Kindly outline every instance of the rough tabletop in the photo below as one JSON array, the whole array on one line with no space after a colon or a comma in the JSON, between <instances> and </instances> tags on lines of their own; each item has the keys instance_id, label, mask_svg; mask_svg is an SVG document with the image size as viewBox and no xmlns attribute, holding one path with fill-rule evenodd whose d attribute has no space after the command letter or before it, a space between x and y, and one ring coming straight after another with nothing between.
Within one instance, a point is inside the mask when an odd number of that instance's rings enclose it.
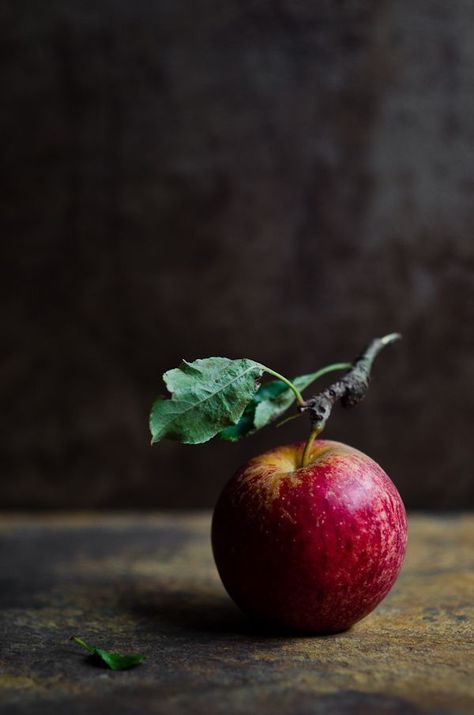
<instances>
[{"instance_id":1,"label":"rough tabletop","mask_svg":"<svg viewBox=\"0 0 474 715\"><path fill-rule=\"evenodd\" d=\"M133 713L280 714L369 715L430 713L435 715L474 713L473 631L472 627L474 518L465 515L440 517L412 516L410 520L409 549L404 569L392 592L373 614L344 634L322 637L290 637L256 630L232 604L220 584L212 560L209 539L209 514L4 516L0 518L1 611L0 706L1 713L112 715ZM148 661L132 670L115 672L93 665L78 647L67 640L74 633L104 648L145 653Z\"/></svg>"}]
</instances>

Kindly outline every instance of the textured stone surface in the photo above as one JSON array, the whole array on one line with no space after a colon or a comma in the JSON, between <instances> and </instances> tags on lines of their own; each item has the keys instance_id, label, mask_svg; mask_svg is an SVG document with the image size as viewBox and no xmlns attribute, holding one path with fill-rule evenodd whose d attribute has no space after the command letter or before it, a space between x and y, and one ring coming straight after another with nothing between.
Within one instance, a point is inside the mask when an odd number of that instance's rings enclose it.
<instances>
[{"instance_id":1,"label":"textured stone surface","mask_svg":"<svg viewBox=\"0 0 474 715\"><path fill-rule=\"evenodd\" d=\"M448 508L474 505L472 470L474 280L474 161L474 5L471 0L273 0L158 0L50 0L3 3L0 27L2 70L0 233L0 389L1 411L0 502L5 506L210 506L230 473L251 455L296 435L296 427L234 446L220 445L183 450L172 444L149 450L146 422L151 399L161 388L160 373L185 358L218 354L253 357L291 375L315 369L328 361L351 358L371 337L400 328L406 340L381 358L369 399L353 413L336 412L328 436L352 444L379 461L396 482L408 506Z\"/></svg>"},{"instance_id":2,"label":"textured stone surface","mask_svg":"<svg viewBox=\"0 0 474 715\"><path fill-rule=\"evenodd\" d=\"M399 580L388 597L373 614L345 634L323 637L289 637L256 629L236 609L223 591L211 559L208 514L106 516L81 514L37 517L5 516L0 519L0 615L1 619L0 712L10 715L77 715L152 713L240 714L251 713L293 715L468 715L474 711L473 632L473 560L474 518L466 515L455 517L411 516L408 558ZM92 665L78 648L67 641L71 634L78 634L103 647L144 651L148 662L131 671L115 673Z\"/></svg>"}]
</instances>

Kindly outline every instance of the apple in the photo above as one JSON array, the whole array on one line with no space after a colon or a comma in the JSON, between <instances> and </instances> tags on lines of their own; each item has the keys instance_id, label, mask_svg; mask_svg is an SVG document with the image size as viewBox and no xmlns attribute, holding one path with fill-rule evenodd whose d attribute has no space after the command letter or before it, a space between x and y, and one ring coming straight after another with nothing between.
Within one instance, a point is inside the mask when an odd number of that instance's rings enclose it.
<instances>
[{"instance_id":1,"label":"apple","mask_svg":"<svg viewBox=\"0 0 474 715\"><path fill-rule=\"evenodd\" d=\"M385 472L368 456L344 444L319 439L337 401L344 407L355 407L367 394L373 362L381 350L402 338L396 331L374 340L353 361L333 363L312 372L291 379L253 359L214 357L182 362L179 367L165 372L163 376L170 397L159 396L153 405L150 417L152 444L166 437L187 444L201 444L216 436L233 442L277 420L295 402L298 416L306 413L311 421L307 442L277 448L251 460L227 484L213 512L212 541L216 564L227 592L245 612L282 628L305 632L328 633L345 630L372 611L390 590L400 570L406 549L407 531L406 516L400 496ZM300 393L326 374L347 369L346 374L308 400ZM260 384L264 373L277 379Z\"/></svg>"},{"instance_id":2,"label":"apple","mask_svg":"<svg viewBox=\"0 0 474 715\"><path fill-rule=\"evenodd\" d=\"M212 546L217 569L228 594L245 613L281 629L318 634L339 632L347 629L371 612L389 592L399 573L407 545L407 524L404 506L396 487L378 464L358 450L338 442L318 439L314 442L307 466L301 467L304 443L278 447L250 460L225 486L214 511L212 526Z\"/></svg>"}]
</instances>

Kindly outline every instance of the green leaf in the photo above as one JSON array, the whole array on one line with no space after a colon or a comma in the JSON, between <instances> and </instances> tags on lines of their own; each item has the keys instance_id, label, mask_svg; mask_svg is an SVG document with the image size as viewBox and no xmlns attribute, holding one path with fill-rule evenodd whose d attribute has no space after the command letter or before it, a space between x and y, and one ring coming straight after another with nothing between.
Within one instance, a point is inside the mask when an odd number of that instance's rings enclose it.
<instances>
[{"instance_id":1,"label":"green leaf","mask_svg":"<svg viewBox=\"0 0 474 715\"><path fill-rule=\"evenodd\" d=\"M141 654L123 654L115 652L110 652L94 646L75 636L70 639L86 650L93 656L102 660L107 666L113 670L121 670L128 669L137 665L145 660L145 656Z\"/></svg>"},{"instance_id":2,"label":"green leaf","mask_svg":"<svg viewBox=\"0 0 474 715\"><path fill-rule=\"evenodd\" d=\"M225 428L236 423L241 417L247 405L258 389L258 379L263 371L263 366L249 359L240 359L234 360L218 357L195 360L192 364L184 360L180 367L166 372L163 377L172 399L159 397L153 406L150 418L150 428L153 444L165 437L188 444L196 444L206 442Z\"/></svg>"},{"instance_id":3,"label":"green leaf","mask_svg":"<svg viewBox=\"0 0 474 715\"><path fill-rule=\"evenodd\" d=\"M225 440L234 441L251 434L277 419L295 402L295 394L288 386L279 380L262 385L246 408L241 418L236 424L221 431L219 437ZM300 391L305 389L316 380L331 371L350 369L351 363L336 363L322 368L316 372L296 377L292 381L294 386Z\"/></svg>"},{"instance_id":4,"label":"green leaf","mask_svg":"<svg viewBox=\"0 0 474 715\"><path fill-rule=\"evenodd\" d=\"M275 380L260 386L253 399L249 402L237 424L229 426L220 432L218 436L222 439L230 441L235 441L256 431L255 422L255 415L258 406L266 402L270 403L284 393L288 392L295 397L289 388L284 383L279 380Z\"/></svg>"}]
</instances>

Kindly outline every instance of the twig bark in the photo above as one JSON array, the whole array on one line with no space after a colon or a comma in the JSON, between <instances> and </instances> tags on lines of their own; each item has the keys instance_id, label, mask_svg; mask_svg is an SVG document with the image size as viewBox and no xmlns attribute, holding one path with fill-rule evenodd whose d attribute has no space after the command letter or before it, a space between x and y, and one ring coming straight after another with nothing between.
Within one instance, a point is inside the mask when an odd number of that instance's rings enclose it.
<instances>
[{"instance_id":1,"label":"twig bark","mask_svg":"<svg viewBox=\"0 0 474 715\"><path fill-rule=\"evenodd\" d=\"M401 338L401 334L393 333L380 338L374 339L360 356L354 361L351 370L341 379L332 384L319 394L305 401L298 409L309 412L312 425L312 432L318 434L323 430L336 402L340 400L342 407L351 407L356 405L364 398L369 386L371 368L376 357L383 348Z\"/></svg>"}]
</instances>

